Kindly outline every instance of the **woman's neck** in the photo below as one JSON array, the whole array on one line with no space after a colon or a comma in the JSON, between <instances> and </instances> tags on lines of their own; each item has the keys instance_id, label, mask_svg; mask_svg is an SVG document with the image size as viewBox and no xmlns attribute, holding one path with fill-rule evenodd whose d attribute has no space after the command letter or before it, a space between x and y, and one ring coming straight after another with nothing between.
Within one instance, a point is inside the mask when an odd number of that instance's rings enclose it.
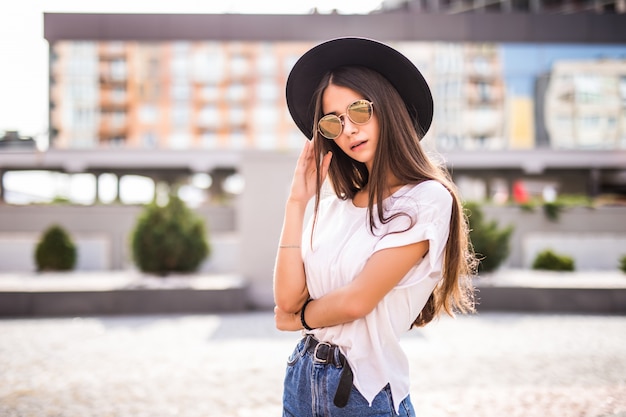
<instances>
[{"instance_id":1,"label":"woman's neck","mask_svg":"<svg viewBox=\"0 0 626 417\"><path fill-rule=\"evenodd\" d=\"M396 176L390 175L385 186L383 193L383 199L384 199L392 195L406 184L400 181ZM370 183L368 183L360 190L354 195L353 200L353 204L358 207L367 207L369 200L369 195Z\"/></svg>"}]
</instances>

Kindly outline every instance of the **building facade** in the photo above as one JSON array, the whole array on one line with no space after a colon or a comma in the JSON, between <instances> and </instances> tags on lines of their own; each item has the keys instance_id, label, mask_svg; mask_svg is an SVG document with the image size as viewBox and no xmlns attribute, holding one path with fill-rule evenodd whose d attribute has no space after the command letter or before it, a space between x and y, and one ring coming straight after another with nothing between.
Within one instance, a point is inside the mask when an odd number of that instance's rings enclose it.
<instances>
[{"instance_id":1,"label":"building facade","mask_svg":"<svg viewBox=\"0 0 626 417\"><path fill-rule=\"evenodd\" d=\"M282 91L289 71L295 60L311 45L300 43L240 42L184 42L61 41L52 45L51 82L51 118L52 130L51 145L55 148L108 148L112 147L178 149L281 149L293 147L300 143L299 133L290 121Z\"/></svg>"},{"instance_id":2,"label":"building facade","mask_svg":"<svg viewBox=\"0 0 626 417\"><path fill-rule=\"evenodd\" d=\"M545 114L546 126L549 133L551 146L558 149L626 149L626 59L597 59L584 61L578 60L563 60L555 63L551 74L545 98Z\"/></svg>"},{"instance_id":3,"label":"building facade","mask_svg":"<svg viewBox=\"0 0 626 417\"><path fill-rule=\"evenodd\" d=\"M51 143L54 148L209 149L250 149L279 150L299 148L301 135L289 117L283 93L289 70L300 55L314 44L309 42L201 41L144 42L132 41L61 41L52 45L51 84ZM491 43L393 42L395 47L404 52L424 73L432 88L435 104L435 122L425 141L440 151L473 150L532 149L538 145L535 140L535 108L544 109L545 128L549 135L549 147L556 149L626 149L626 59L555 60L549 69L549 84L544 95L507 94L507 79L516 71L515 67L505 68L504 55L508 54L506 45ZM526 73L527 82L534 82L538 74Z\"/></svg>"}]
</instances>

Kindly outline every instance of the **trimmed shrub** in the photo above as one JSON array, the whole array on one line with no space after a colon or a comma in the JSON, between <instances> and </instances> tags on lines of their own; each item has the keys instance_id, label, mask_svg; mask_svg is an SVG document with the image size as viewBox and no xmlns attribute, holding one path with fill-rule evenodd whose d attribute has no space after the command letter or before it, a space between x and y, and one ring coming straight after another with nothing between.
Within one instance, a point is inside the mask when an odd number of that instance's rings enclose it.
<instances>
[{"instance_id":1,"label":"trimmed shrub","mask_svg":"<svg viewBox=\"0 0 626 417\"><path fill-rule=\"evenodd\" d=\"M68 233L60 225L53 225L45 230L36 247L35 254L35 260L38 271L65 271L72 270L76 264L77 254L76 247Z\"/></svg>"},{"instance_id":2,"label":"trimmed shrub","mask_svg":"<svg viewBox=\"0 0 626 417\"><path fill-rule=\"evenodd\" d=\"M210 253L210 247L207 241L204 222L189 209L181 199L175 196L170 196L168 204L162 207L154 203L148 205L138 219L136 226L131 235L131 243L134 262L141 271L161 275L165 275L171 272L193 272Z\"/></svg>"},{"instance_id":3,"label":"trimmed shrub","mask_svg":"<svg viewBox=\"0 0 626 417\"><path fill-rule=\"evenodd\" d=\"M626 255L622 255L619 261L619 268L622 272L626 273Z\"/></svg>"},{"instance_id":4,"label":"trimmed shrub","mask_svg":"<svg viewBox=\"0 0 626 417\"><path fill-rule=\"evenodd\" d=\"M574 271L575 269L574 259L566 255L558 254L549 249L547 249L537 254L533 263L532 268L536 270L566 271Z\"/></svg>"},{"instance_id":5,"label":"trimmed shrub","mask_svg":"<svg viewBox=\"0 0 626 417\"><path fill-rule=\"evenodd\" d=\"M470 232L470 238L475 252L480 262L478 266L478 272L489 272L495 270L508 256L510 252L510 237L515 227L511 226L500 229L495 221L488 222L484 220L484 215L478 204L473 202L465 202L464 207L468 216Z\"/></svg>"},{"instance_id":6,"label":"trimmed shrub","mask_svg":"<svg viewBox=\"0 0 626 417\"><path fill-rule=\"evenodd\" d=\"M543 205L543 209L544 213L548 220L555 222L559 220L560 215L564 209L564 205L561 202L556 201L552 202L545 202Z\"/></svg>"}]
</instances>

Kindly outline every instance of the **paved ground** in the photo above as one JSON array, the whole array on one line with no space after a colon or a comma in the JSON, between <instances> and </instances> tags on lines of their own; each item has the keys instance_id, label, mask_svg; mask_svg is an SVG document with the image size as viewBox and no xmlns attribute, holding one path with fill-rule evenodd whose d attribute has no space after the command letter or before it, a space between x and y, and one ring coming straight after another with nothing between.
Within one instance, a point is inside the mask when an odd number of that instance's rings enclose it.
<instances>
[{"instance_id":1,"label":"paved ground","mask_svg":"<svg viewBox=\"0 0 626 417\"><path fill-rule=\"evenodd\" d=\"M0 417L245 417L279 416L284 363L299 335L274 331L272 314L268 312L223 315L161 316L55 319L0 319ZM421 330L413 331L403 340L412 368L412 397L419 416L520 417L626 417L626 316L531 315L484 313L476 316L453 319L444 318Z\"/></svg>"}]
</instances>

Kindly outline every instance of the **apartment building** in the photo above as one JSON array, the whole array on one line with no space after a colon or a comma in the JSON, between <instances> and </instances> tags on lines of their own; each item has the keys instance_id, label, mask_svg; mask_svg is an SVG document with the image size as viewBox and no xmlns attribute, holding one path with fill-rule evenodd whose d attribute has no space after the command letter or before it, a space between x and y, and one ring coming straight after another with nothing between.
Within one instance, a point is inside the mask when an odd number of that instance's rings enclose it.
<instances>
[{"instance_id":1,"label":"apartment building","mask_svg":"<svg viewBox=\"0 0 626 417\"><path fill-rule=\"evenodd\" d=\"M622 59L573 60L562 60L555 63L550 78L545 97L545 119L552 147L559 149L626 149L626 57Z\"/></svg>"},{"instance_id":2,"label":"apartment building","mask_svg":"<svg viewBox=\"0 0 626 417\"><path fill-rule=\"evenodd\" d=\"M184 42L61 41L53 45L51 99L52 147L57 148L108 148L113 147L179 149L296 149L301 143L301 136L288 115L283 92L289 70L295 61L313 43L291 42L222 42L212 41ZM476 44L409 42L396 42L395 46L411 58L431 82L437 108L437 119L427 139L441 150L467 149L509 149L505 133L505 85L499 45L490 43Z\"/></svg>"},{"instance_id":3,"label":"apartment building","mask_svg":"<svg viewBox=\"0 0 626 417\"><path fill-rule=\"evenodd\" d=\"M51 118L52 130L51 145L55 148L110 148L114 147L176 149L282 149L297 146L301 141L297 130L290 120L282 94L288 73L295 60L311 45L300 43L185 41L162 42L82 41L62 41L52 45L51 82Z\"/></svg>"}]
</instances>

